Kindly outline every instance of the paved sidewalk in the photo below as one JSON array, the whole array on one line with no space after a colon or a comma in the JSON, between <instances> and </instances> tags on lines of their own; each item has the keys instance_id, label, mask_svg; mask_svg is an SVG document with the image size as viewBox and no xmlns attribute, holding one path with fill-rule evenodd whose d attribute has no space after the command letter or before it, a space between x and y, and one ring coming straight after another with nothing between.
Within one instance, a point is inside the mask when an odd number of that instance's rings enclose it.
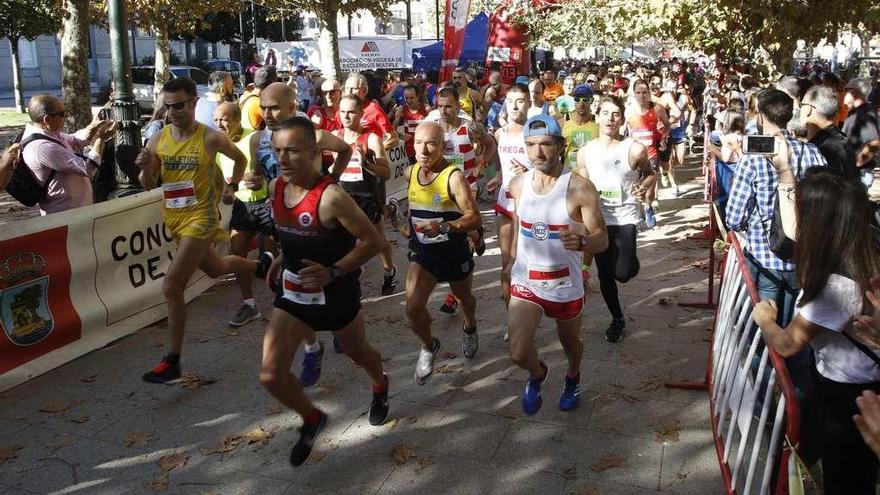
<instances>
[{"instance_id":1,"label":"paved sidewalk","mask_svg":"<svg viewBox=\"0 0 880 495\"><path fill-rule=\"evenodd\" d=\"M372 261L364 278L365 310L369 337L383 355L391 380L391 420L382 427L371 427L365 417L370 401L369 380L345 356L333 354L329 334L319 334L328 350L320 383L308 392L332 418L307 464L294 470L286 460L300 421L279 406L260 386L257 380L264 320L231 330L225 323L238 304L236 285L223 282L188 306L189 325L183 361L184 371L200 375L186 386L145 385L139 378L163 355L166 329L160 323L0 395L0 494L61 493L308 494L489 493L592 494L711 494L723 489L714 452L706 393L666 390L664 381L703 377L712 312L679 308L675 302L706 299L706 241L686 240L705 224L706 208L700 204L703 182L682 179L684 199L662 199L658 229L639 236L640 276L620 289L628 317L626 337L621 344L607 344L603 334L610 318L598 291L595 271L585 311L583 379L584 395L580 410L564 413L556 408L566 362L551 322L542 321L536 340L551 369L543 408L535 417L523 418L518 401L527 375L510 363L500 332L507 316L498 295L500 256L492 236L486 255L478 259L475 279L481 348L474 360L463 359L460 348L460 317L437 313L446 290L437 290L430 303L436 333L444 344L436 375L424 386L415 386L413 376L418 341L409 331L403 313L404 242L393 232L402 287L394 296L379 297L380 265ZM272 300L261 286L256 301L266 315ZM490 203L482 203L485 223L491 224ZM682 174L691 179L699 173L696 164Z\"/></svg>"}]
</instances>

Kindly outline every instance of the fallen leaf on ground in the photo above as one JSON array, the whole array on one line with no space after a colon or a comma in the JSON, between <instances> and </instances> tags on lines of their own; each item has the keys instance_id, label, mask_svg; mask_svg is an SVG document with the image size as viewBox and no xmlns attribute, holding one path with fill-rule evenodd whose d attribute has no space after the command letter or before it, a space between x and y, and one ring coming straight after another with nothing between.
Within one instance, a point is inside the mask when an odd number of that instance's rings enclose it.
<instances>
[{"instance_id":1,"label":"fallen leaf on ground","mask_svg":"<svg viewBox=\"0 0 880 495\"><path fill-rule=\"evenodd\" d=\"M309 457L306 464L315 464L320 462L327 456L327 452L323 451L314 450Z\"/></svg>"},{"instance_id":2,"label":"fallen leaf on ground","mask_svg":"<svg viewBox=\"0 0 880 495\"><path fill-rule=\"evenodd\" d=\"M231 435L229 436L224 436L216 447L201 447L200 452L204 455L209 455L221 453L226 453L236 449L242 442L242 437L238 435Z\"/></svg>"},{"instance_id":3,"label":"fallen leaf on ground","mask_svg":"<svg viewBox=\"0 0 880 495\"><path fill-rule=\"evenodd\" d=\"M89 416L81 416L83 417L75 418L71 418L70 420L75 423L82 424L90 420Z\"/></svg>"},{"instance_id":4,"label":"fallen leaf on ground","mask_svg":"<svg viewBox=\"0 0 880 495\"><path fill-rule=\"evenodd\" d=\"M129 447L134 446L141 447L154 440L154 432L133 432L131 433L127 433L124 437L125 445Z\"/></svg>"},{"instance_id":5,"label":"fallen leaf on ground","mask_svg":"<svg viewBox=\"0 0 880 495\"><path fill-rule=\"evenodd\" d=\"M158 462L163 471L167 472L173 469L178 468L182 468L187 462L189 456L184 453L176 453L160 458Z\"/></svg>"},{"instance_id":6,"label":"fallen leaf on ground","mask_svg":"<svg viewBox=\"0 0 880 495\"><path fill-rule=\"evenodd\" d=\"M17 451L18 451L24 448L24 446L20 444L14 444L8 445L0 446L0 464L4 463L8 460L17 458Z\"/></svg>"},{"instance_id":7,"label":"fallen leaf on ground","mask_svg":"<svg viewBox=\"0 0 880 495\"><path fill-rule=\"evenodd\" d=\"M238 331L234 330L226 330L228 331L223 331L222 333L227 336L237 336L239 335Z\"/></svg>"},{"instance_id":8,"label":"fallen leaf on ground","mask_svg":"<svg viewBox=\"0 0 880 495\"><path fill-rule=\"evenodd\" d=\"M271 405L267 408L266 415L268 416L275 415L281 413L283 409L281 405L277 403Z\"/></svg>"},{"instance_id":9,"label":"fallen leaf on ground","mask_svg":"<svg viewBox=\"0 0 880 495\"><path fill-rule=\"evenodd\" d=\"M434 464L433 460L429 458L418 458L417 461L418 467L419 465L420 470L422 470Z\"/></svg>"},{"instance_id":10,"label":"fallen leaf on ground","mask_svg":"<svg viewBox=\"0 0 880 495\"><path fill-rule=\"evenodd\" d=\"M641 399L638 398L629 394L621 394L621 397L627 402L631 403L640 402Z\"/></svg>"},{"instance_id":11,"label":"fallen leaf on ground","mask_svg":"<svg viewBox=\"0 0 880 495\"><path fill-rule=\"evenodd\" d=\"M52 414L65 411L71 407L72 403L68 402L69 403L49 403L42 406L39 410L41 412L48 413L52 413Z\"/></svg>"},{"instance_id":12,"label":"fallen leaf on ground","mask_svg":"<svg viewBox=\"0 0 880 495\"><path fill-rule=\"evenodd\" d=\"M405 445L401 445L394 448L391 453L392 459L395 464L399 466L405 464L409 460L415 456L415 454L411 447Z\"/></svg>"},{"instance_id":13,"label":"fallen leaf on ground","mask_svg":"<svg viewBox=\"0 0 880 495\"><path fill-rule=\"evenodd\" d=\"M644 380L638 388L639 391L648 392L657 390L664 385L664 380L655 377Z\"/></svg>"},{"instance_id":14,"label":"fallen leaf on ground","mask_svg":"<svg viewBox=\"0 0 880 495\"><path fill-rule=\"evenodd\" d=\"M82 377L78 380L81 382L86 383L93 383L98 375L92 375L87 377Z\"/></svg>"},{"instance_id":15,"label":"fallen leaf on ground","mask_svg":"<svg viewBox=\"0 0 880 495\"><path fill-rule=\"evenodd\" d=\"M181 383L183 387L189 390L195 390L204 386L216 383L216 379L201 377L203 376L193 373L184 373L181 379Z\"/></svg>"},{"instance_id":16,"label":"fallen leaf on ground","mask_svg":"<svg viewBox=\"0 0 880 495\"><path fill-rule=\"evenodd\" d=\"M454 359L458 356L457 355L451 352L447 351L443 353L442 357L445 359Z\"/></svg>"},{"instance_id":17,"label":"fallen leaf on ground","mask_svg":"<svg viewBox=\"0 0 880 495\"><path fill-rule=\"evenodd\" d=\"M596 488L591 486L589 486L582 489L582 490L578 492L578 495L600 495L600 491Z\"/></svg>"},{"instance_id":18,"label":"fallen leaf on ground","mask_svg":"<svg viewBox=\"0 0 880 495\"><path fill-rule=\"evenodd\" d=\"M678 421L674 421L673 423L662 426L659 430L655 430L656 436L656 440L659 442L678 442L680 438L680 430L681 426Z\"/></svg>"},{"instance_id":19,"label":"fallen leaf on ground","mask_svg":"<svg viewBox=\"0 0 880 495\"><path fill-rule=\"evenodd\" d=\"M614 468L621 468L625 467L625 463L626 459L624 457L613 455L608 455L599 460L599 461L591 466L591 470L595 472L602 472Z\"/></svg>"},{"instance_id":20,"label":"fallen leaf on ground","mask_svg":"<svg viewBox=\"0 0 880 495\"><path fill-rule=\"evenodd\" d=\"M459 373L465 370L463 366L448 366L444 365L439 368L435 371L435 374Z\"/></svg>"},{"instance_id":21,"label":"fallen leaf on ground","mask_svg":"<svg viewBox=\"0 0 880 495\"><path fill-rule=\"evenodd\" d=\"M263 447L268 443L270 439L274 437L276 433L274 429L266 430L261 425L245 433L243 439L246 443L247 446L256 443L260 443Z\"/></svg>"},{"instance_id":22,"label":"fallen leaf on ground","mask_svg":"<svg viewBox=\"0 0 880 495\"><path fill-rule=\"evenodd\" d=\"M390 430L394 430L397 426L399 422L399 420L398 419L394 419L392 420L387 422L383 425L386 427Z\"/></svg>"},{"instance_id":23,"label":"fallen leaf on ground","mask_svg":"<svg viewBox=\"0 0 880 495\"><path fill-rule=\"evenodd\" d=\"M572 466L564 471L562 477L566 480L573 480L578 478L577 473L577 468L576 466Z\"/></svg>"},{"instance_id":24,"label":"fallen leaf on ground","mask_svg":"<svg viewBox=\"0 0 880 495\"><path fill-rule=\"evenodd\" d=\"M671 303L669 299L665 298L661 298L658 300L658 304L661 306L667 306L671 305Z\"/></svg>"},{"instance_id":25,"label":"fallen leaf on ground","mask_svg":"<svg viewBox=\"0 0 880 495\"><path fill-rule=\"evenodd\" d=\"M165 472L157 478L147 483L145 486L146 487L154 491L165 491L168 489L169 477L169 473Z\"/></svg>"}]
</instances>

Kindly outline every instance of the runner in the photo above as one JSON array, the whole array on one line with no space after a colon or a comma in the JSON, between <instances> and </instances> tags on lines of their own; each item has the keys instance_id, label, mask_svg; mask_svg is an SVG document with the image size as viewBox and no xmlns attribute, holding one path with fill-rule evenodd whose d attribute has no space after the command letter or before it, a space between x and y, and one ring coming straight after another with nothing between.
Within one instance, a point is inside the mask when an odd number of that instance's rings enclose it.
<instances>
[{"instance_id":1,"label":"runner","mask_svg":"<svg viewBox=\"0 0 880 495\"><path fill-rule=\"evenodd\" d=\"M543 314L556 320L557 333L569 363L558 407L564 411L576 409L580 401L580 368L583 350L580 332L584 302L584 286L575 278L581 264L582 251L594 253L607 249L608 240L596 190L590 182L575 174L569 173L563 162L565 141L557 121L550 116L540 115L531 118L525 123L524 136L528 155L534 168L513 179L510 190L515 202L515 220L519 226L513 256L515 260L509 270L512 282L508 316L510 339L509 353L513 362L530 373L522 398L522 410L527 415L535 415L542 405L541 388L548 375L548 366L539 359L534 340L535 332Z\"/></svg>"},{"instance_id":2,"label":"runner","mask_svg":"<svg viewBox=\"0 0 880 495\"><path fill-rule=\"evenodd\" d=\"M643 80L638 80L633 83L633 94L634 104L627 107L626 122L629 136L642 144L647 150L651 168L655 172L659 170L659 148L665 146L665 138L669 128L667 116L663 108L651 102L648 84ZM649 191L646 195L645 199L648 206L645 210L645 223L648 228L653 228L656 224L654 208L658 206L655 197L655 191Z\"/></svg>"},{"instance_id":3,"label":"runner","mask_svg":"<svg viewBox=\"0 0 880 495\"><path fill-rule=\"evenodd\" d=\"M229 139L195 120L196 85L191 79L182 77L169 80L163 87L164 104L167 110L168 125L150 139L138 158L141 185L148 190L154 188L161 178L164 198L163 207L163 221L177 243L178 248L165 274L162 290L168 307L168 326L170 334L169 352L160 363L142 377L144 381L152 383L165 383L181 378L180 362L186 319L184 292L191 277L197 268L212 278L235 272L237 279L255 272L262 277L272 261L272 254L266 253L256 262L232 255L221 257L213 244L225 240L228 234L220 228L216 179L215 155L219 152L234 160L233 172L222 194L224 202L231 204L247 164L247 158Z\"/></svg>"},{"instance_id":4,"label":"runner","mask_svg":"<svg viewBox=\"0 0 880 495\"><path fill-rule=\"evenodd\" d=\"M557 98L565 94L563 86L557 80L557 74L552 70L545 70L541 78L543 85L543 98L553 104ZM567 77L567 73L565 71L561 71L561 77Z\"/></svg>"},{"instance_id":5,"label":"runner","mask_svg":"<svg viewBox=\"0 0 880 495\"><path fill-rule=\"evenodd\" d=\"M299 439L290 452L290 463L298 467L308 458L319 434L327 425L329 418L304 393L302 385L290 369L296 351L302 341L315 330L331 331L347 355L368 374L372 382L372 400L369 413L369 423L375 427L384 423L389 411L388 393L389 377L384 372L380 353L367 342L360 300L359 274L361 266L378 253L382 242L372 225L350 196L344 193L329 176L323 175L318 164L321 150L317 145L313 124L307 118L296 117L278 122L272 140L273 148L278 156L282 180L275 179L269 184L270 198L282 253L272 264L266 281L276 294L273 312L264 337L260 382L279 402L297 412L303 419Z\"/></svg>"},{"instance_id":6,"label":"runner","mask_svg":"<svg viewBox=\"0 0 880 495\"><path fill-rule=\"evenodd\" d=\"M463 173L475 198L478 192L477 182L483 171L482 165L488 162L495 153L496 146L494 141L481 124L463 119L459 116L459 103L460 99L455 86L445 86L437 92L437 109L439 117L438 123L444 131L445 136L444 159L456 165ZM467 233L476 254L482 257L486 247L483 235L483 228L481 224L475 231ZM443 313L454 314L458 311L458 303L453 294L449 294L440 308Z\"/></svg>"},{"instance_id":7,"label":"runner","mask_svg":"<svg viewBox=\"0 0 880 495\"><path fill-rule=\"evenodd\" d=\"M510 292L509 266L512 261L511 251L514 238L513 222L514 208L513 199L509 191L509 185L512 180L530 169L531 165L525 146L523 131L530 103L528 88L521 84L515 84L508 91L505 101L509 123L494 134L498 143L498 154L500 165L499 174L486 185L491 192L498 187L498 197L495 207L498 232L498 243L501 253L502 270L501 281L502 297L506 306L509 302Z\"/></svg>"},{"instance_id":8,"label":"runner","mask_svg":"<svg viewBox=\"0 0 880 495\"><path fill-rule=\"evenodd\" d=\"M678 167L684 165L684 161L688 150L688 133L693 116L695 112L694 104L690 96L689 84L685 83L678 86L676 97L676 103L681 115L677 125L673 125L670 134L672 152L669 164L668 176L672 184L675 196L679 196L680 191L675 179L674 170Z\"/></svg>"},{"instance_id":9,"label":"runner","mask_svg":"<svg viewBox=\"0 0 880 495\"><path fill-rule=\"evenodd\" d=\"M265 200L268 196L265 182L254 176L253 166L248 159L243 179L240 183L235 195L229 227L232 231L229 247L230 254L246 258L253 239L260 233L271 243L268 250L274 253L274 244L272 240L275 229L271 216L271 205ZM249 158L249 136L252 132L241 127L241 111L237 105L232 103L221 103L214 111L214 122L217 129L228 137L245 156ZM237 327L263 317L256 308L252 290L253 278L250 273L235 277L242 297L242 304L228 323L232 326ZM221 170L225 184L233 176L235 161L222 154L217 154L216 161ZM250 187L256 183L261 184L254 189Z\"/></svg>"},{"instance_id":10,"label":"runner","mask_svg":"<svg viewBox=\"0 0 880 495\"><path fill-rule=\"evenodd\" d=\"M413 144L414 132L419 123L427 117L430 107L426 104L423 96L420 90L416 85L408 84L403 87L403 92L404 104L397 107L394 112L392 118L394 128L398 130L398 134L403 136L405 152L410 164L415 161L415 152Z\"/></svg>"},{"instance_id":11,"label":"runner","mask_svg":"<svg viewBox=\"0 0 880 495\"><path fill-rule=\"evenodd\" d=\"M597 139L589 142L578 154L579 172L595 184L600 196L600 206L608 231L608 249L596 255L596 259L602 295L613 319L606 331L606 339L610 342L621 342L626 323L619 299L616 282L626 283L638 274L640 265L636 253L637 224L641 221L640 203L655 189L656 173L652 167L647 148L635 138L621 139L620 130L624 122L624 103L614 96L602 96L599 101L600 106L597 118L600 133Z\"/></svg>"},{"instance_id":12,"label":"runner","mask_svg":"<svg viewBox=\"0 0 880 495\"><path fill-rule=\"evenodd\" d=\"M487 85L483 89L483 113L486 117L486 125L491 133L501 127L499 120L502 108L505 102L505 98L508 86L502 82L501 73L500 69L492 68L489 72Z\"/></svg>"},{"instance_id":13,"label":"runner","mask_svg":"<svg viewBox=\"0 0 880 495\"><path fill-rule=\"evenodd\" d=\"M392 246L386 238L382 218L382 207L385 198L380 195L379 180L390 180L391 174L386 151L379 135L362 129L363 103L357 96L347 95L340 100L339 115L343 128L335 132L336 136L346 142L351 148L352 152L349 162L342 173L334 176L346 192L351 195L370 221L376 228L382 241L380 255L384 271L381 295L391 295L397 286L396 269L393 263Z\"/></svg>"},{"instance_id":14,"label":"runner","mask_svg":"<svg viewBox=\"0 0 880 495\"><path fill-rule=\"evenodd\" d=\"M672 186L675 196L679 196L679 189L676 183L670 163L674 145L672 131L680 126L682 118L682 112L677 100L678 92L678 87L675 80L665 79L661 84L661 77L654 75L651 79L650 85L652 93L651 99L654 104L663 108L668 118L668 126L664 132L666 136L658 154L661 175L660 180L664 188Z\"/></svg>"},{"instance_id":15,"label":"runner","mask_svg":"<svg viewBox=\"0 0 880 495\"><path fill-rule=\"evenodd\" d=\"M417 162L405 170L404 176L408 182L409 220L409 254L410 264L406 281L406 312L411 328L422 342L415 372L415 380L421 386L433 375L434 363L441 347L440 341L431 334L431 317L425 306L437 282L448 282L452 292L461 303L463 315L462 352L468 358L475 356L479 346L475 314L476 300L471 291L473 266L472 254L466 233L480 228L481 220L478 208L465 176L458 167L444 159L443 154L446 144L442 127L435 122L423 122L416 129L414 142Z\"/></svg>"},{"instance_id":16,"label":"runner","mask_svg":"<svg viewBox=\"0 0 880 495\"><path fill-rule=\"evenodd\" d=\"M558 112L555 105L545 99L544 94L544 84L540 79L535 79L530 82L528 86L531 98L531 103L527 117L530 118L537 115L550 115L558 120L562 118L562 114Z\"/></svg>"},{"instance_id":17,"label":"runner","mask_svg":"<svg viewBox=\"0 0 880 495\"><path fill-rule=\"evenodd\" d=\"M483 121L482 107L483 103L482 95L477 91L471 89L467 84L467 76L466 71L462 68L458 67L453 72L452 77L452 81L457 91L459 98L459 107L464 112L473 120L479 122ZM439 100L436 105L439 107Z\"/></svg>"}]
</instances>

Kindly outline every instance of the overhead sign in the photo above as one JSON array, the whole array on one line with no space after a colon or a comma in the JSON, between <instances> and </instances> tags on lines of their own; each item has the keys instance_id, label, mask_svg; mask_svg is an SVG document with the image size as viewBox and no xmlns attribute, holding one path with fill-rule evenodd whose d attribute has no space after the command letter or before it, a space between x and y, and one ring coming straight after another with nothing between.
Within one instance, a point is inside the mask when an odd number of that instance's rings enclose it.
<instances>
[{"instance_id":1,"label":"overhead sign","mask_svg":"<svg viewBox=\"0 0 880 495\"><path fill-rule=\"evenodd\" d=\"M400 40L371 38L367 39L339 40L340 69L344 72L348 72L381 68L392 69L412 66L412 49L427 46L435 41L429 40ZM262 48L265 53L271 47L276 53L279 68L297 67L301 65L314 68L322 68L322 54L316 41L300 41L296 42L280 42L267 44Z\"/></svg>"}]
</instances>

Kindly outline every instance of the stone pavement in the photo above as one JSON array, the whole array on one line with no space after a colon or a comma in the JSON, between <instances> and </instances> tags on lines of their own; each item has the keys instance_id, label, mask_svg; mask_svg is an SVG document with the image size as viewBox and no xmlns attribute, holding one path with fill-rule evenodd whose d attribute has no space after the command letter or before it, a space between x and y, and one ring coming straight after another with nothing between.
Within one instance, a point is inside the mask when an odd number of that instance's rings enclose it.
<instances>
[{"instance_id":1,"label":"stone pavement","mask_svg":"<svg viewBox=\"0 0 880 495\"><path fill-rule=\"evenodd\" d=\"M0 395L0 494L73 493L295 494L500 493L582 494L719 493L723 490L715 458L706 393L668 390L663 382L703 376L712 317L709 311L680 308L675 302L706 299L706 242L689 240L706 222L697 164L683 173L684 198L661 200L660 227L639 237L640 276L620 289L628 317L627 335L621 344L606 343L603 331L609 319L593 273L584 326L585 356L582 373L583 401L578 411L563 413L556 408L566 362L551 322L543 320L536 339L551 369L543 410L533 417L523 418L518 400L527 374L512 365L500 335L507 316L498 296L499 252L492 237L486 255L478 260L475 280L481 348L475 359L465 360L460 352L460 318L436 312L446 292L438 289L430 303L436 332L443 344L436 375L423 387L412 381L418 346L403 316L403 291L388 297L378 296L381 267L373 260L364 279L365 309L369 338L381 351L391 379L391 415L386 426L370 427L365 417L370 399L368 378L346 358L331 351L329 334L319 334L328 350L320 383L308 392L332 419L307 464L294 470L286 460L300 421L279 406L260 386L257 380L264 320L231 330L225 323L238 304L236 285L224 281L189 305L189 325L183 362L184 371L197 374L184 386L146 385L139 377L162 356L166 333L161 322ZM262 286L257 293L258 306L267 315L272 302ZM398 266L404 268L404 243L393 232ZM482 203L486 224L492 224L491 203Z\"/></svg>"}]
</instances>

